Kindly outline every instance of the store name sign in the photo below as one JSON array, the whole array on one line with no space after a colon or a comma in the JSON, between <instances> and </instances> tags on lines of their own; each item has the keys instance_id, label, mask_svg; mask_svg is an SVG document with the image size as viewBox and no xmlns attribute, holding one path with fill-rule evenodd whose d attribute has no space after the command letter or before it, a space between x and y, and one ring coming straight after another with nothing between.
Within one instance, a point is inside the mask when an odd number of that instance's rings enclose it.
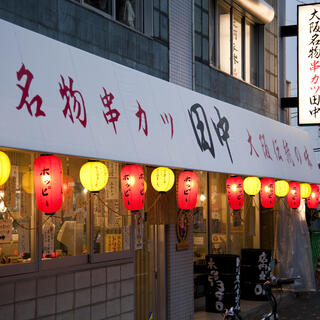
<instances>
[{"instance_id":1,"label":"store name sign","mask_svg":"<svg viewBox=\"0 0 320 320\"><path fill-rule=\"evenodd\" d=\"M46 37L0 19L0 36L2 43L0 54L0 107L1 111L0 128L0 146L39 151L43 153L55 153L94 158L188 169L287 179L320 184L320 175L311 147L308 133L227 103L145 74Z\"/></svg>"},{"instance_id":2,"label":"store name sign","mask_svg":"<svg viewBox=\"0 0 320 320\"><path fill-rule=\"evenodd\" d=\"M311 5L304 5L298 6L298 95L299 99L298 118L298 125L313 125L320 124L320 4L313 4Z\"/></svg>"}]
</instances>

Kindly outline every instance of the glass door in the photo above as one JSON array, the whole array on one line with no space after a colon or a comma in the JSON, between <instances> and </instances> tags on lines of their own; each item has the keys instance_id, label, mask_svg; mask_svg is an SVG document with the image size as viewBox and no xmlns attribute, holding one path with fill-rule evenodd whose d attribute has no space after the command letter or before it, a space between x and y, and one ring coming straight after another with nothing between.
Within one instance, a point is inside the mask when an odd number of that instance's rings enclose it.
<instances>
[{"instance_id":1,"label":"glass door","mask_svg":"<svg viewBox=\"0 0 320 320\"><path fill-rule=\"evenodd\" d=\"M135 248L136 289L136 319L147 320L166 320L166 285L165 262L165 238L164 225L151 225L144 221L142 221L142 230L138 222L136 223Z\"/></svg>"}]
</instances>

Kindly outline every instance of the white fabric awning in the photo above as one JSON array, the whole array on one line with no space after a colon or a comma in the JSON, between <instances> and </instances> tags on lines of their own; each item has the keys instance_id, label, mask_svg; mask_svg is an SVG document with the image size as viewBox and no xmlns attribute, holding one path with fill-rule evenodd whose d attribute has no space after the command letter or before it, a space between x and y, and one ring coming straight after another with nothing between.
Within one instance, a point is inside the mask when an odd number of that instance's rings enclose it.
<instances>
[{"instance_id":1,"label":"white fabric awning","mask_svg":"<svg viewBox=\"0 0 320 320\"><path fill-rule=\"evenodd\" d=\"M308 133L240 108L131 69L72 47L4 21L0 19L0 34L2 46L0 52L0 106L1 110L0 131L0 146L45 152L138 163L248 175L279 178L316 183L320 183L319 172L310 143Z\"/></svg>"}]
</instances>

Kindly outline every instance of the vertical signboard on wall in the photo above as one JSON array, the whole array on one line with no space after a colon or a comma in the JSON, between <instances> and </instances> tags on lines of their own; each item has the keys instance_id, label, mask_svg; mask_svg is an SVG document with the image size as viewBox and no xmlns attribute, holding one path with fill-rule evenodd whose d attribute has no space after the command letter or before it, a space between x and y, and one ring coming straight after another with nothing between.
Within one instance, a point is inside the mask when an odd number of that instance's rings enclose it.
<instances>
[{"instance_id":1,"label":"vertical signboard on wall","mask_svg":"<svg viewBox=\"0 0 320 320\"><path fill-rule=\"evenodd\" d=\"M298 125L311 125L320 124L320 4L313 4L311 5L304 5L298 6L298 96L299 100L298 115Z\"/></svg>"}]
</instances>

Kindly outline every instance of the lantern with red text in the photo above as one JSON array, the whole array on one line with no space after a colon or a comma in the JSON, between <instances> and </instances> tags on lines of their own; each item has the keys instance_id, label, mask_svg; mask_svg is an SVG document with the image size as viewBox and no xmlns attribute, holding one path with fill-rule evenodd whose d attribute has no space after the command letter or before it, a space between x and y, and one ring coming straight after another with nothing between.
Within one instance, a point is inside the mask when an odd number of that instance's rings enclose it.
<instances>
[{"instance_id":1,"label":"lantern with red text","mask_svg":"<svg viewBox=\"0 0 320 320\"><path fill-rule=\"evenodd\" d=\"M263 178L261 180L260 199L262 207L267 208L272 208L275 204L275 183L273 179L269 178Z\"/></svg>"},{"instance_id":2,"label":"lantern with red text","mask_svg":"<svg viewBox=\"0 0 320 320\"><path fill-rule=\"evenodd\" d=\"M289 191L287 195L287 199L289 207L293 209L299 208L301 200L300 189L300 183L296 182L290 182L289 185Z\"/></svg>"},{"instance_id":3,"label":"lantern with red text","mask_svg":"<svg viewBox=\"0 0 320 320\"><path fill-rule=\"evenodd\" d=\"M145 194L144 173L142 167L134 164L135 165L127 165L121 169L121 188L123 201L125 206L127 210L133 211L137 211L142 209L144 205L145 199Z\"/></svg>"},{"instance_id":4,"label":"lantern with red text","mask_svg":"<svg viewBox=\"0 0 320 320\"><path fill-rule=\"evenodd\" d=\"M227 196L229 205L231 209L235 210L239 210L243 207L244 201L243 181L241 177L237 176L232 176L227 179L226 184Z\"/></svg>"},{"instance_id":5,"label":"lantern with red text","mask_svg":"<svg viewBox=\"0 0 320 320\"><path fill-rule=\"evenodd\" d=\"M177 193L178 197L178 205L180 209L185 210L191 210L195 208L197 202L198 192L198 177L196 173L192 171L182 171L179 176Z\"/></svg>"},{"instance_id":6,"label":"lantern with red text","mask_svg":"<svg viewBox=\"0 0 320 320\"><path fill-rule=\"evenodd\" d=\"M35 159L33 166L34 184L34 188L37 206L38 206L39 210L43 212L48 215L52 215L61 208L63 195L62 190L62 167L60 159L58 157L51 155L42 155Z\"/></svg>"},{"instance_id":7,"label":"lantern with red text","mask_svg":"<svg viewBox=\"0 0 320 320\"><path fill-rule=\"evenodd\" d=\"M307 199L307 207L311 209L316 209L318 207L319 203L319 186L314 184L311 184L311 193L309 197Z\"/></svg>"}]
</instances>

